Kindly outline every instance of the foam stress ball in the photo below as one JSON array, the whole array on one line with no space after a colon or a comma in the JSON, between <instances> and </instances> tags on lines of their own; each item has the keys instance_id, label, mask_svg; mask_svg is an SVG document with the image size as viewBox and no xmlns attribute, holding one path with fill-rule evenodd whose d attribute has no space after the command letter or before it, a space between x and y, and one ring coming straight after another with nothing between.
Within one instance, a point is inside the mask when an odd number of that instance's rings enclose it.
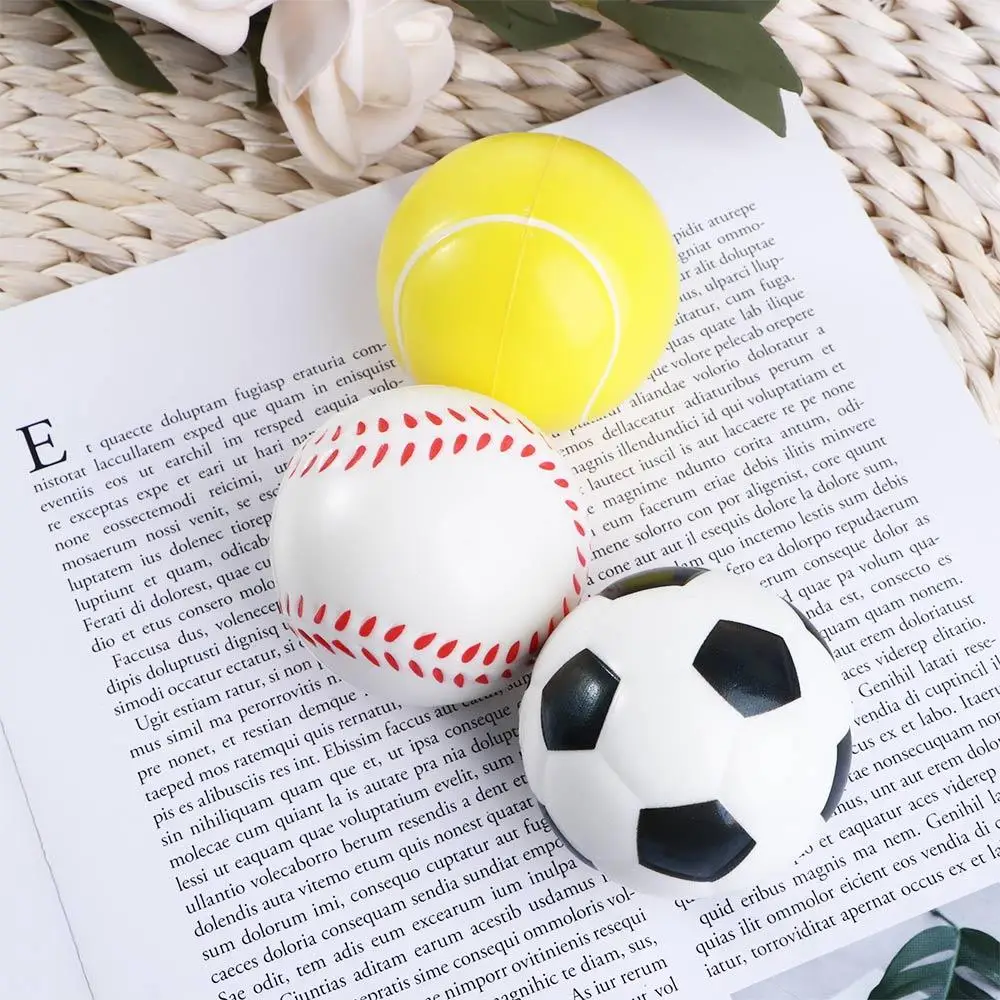
<instances>
[{"instance_id":1,"label":"foam stress ball","mask_svg":"<svg viewBox=\"0 0 1000 1000\"><path fill-rule=\"evenodd\" d=\"M519 710L520 744L527 779L552 828L580 860L636 892L680 898L728 894L780 876L820 837L845 788L851 757L851 703L848 690L822 637L794 607L745 579L721 571L671 567L628 576L581 604L560 624L537 658Z\"/></svg>"},{"instance_id":2,"label":"foam stress ball","mask_svg":"<svg viewBox=\"0 0 1000 1000\"><path fill-rule=\"evenodd\" d=\"M314 656L354 687L400 705L438 705L470 701L506 684L529 663L554 628L580 601L589 553L584 509L567 462L529 421L502 403L458 388L418 385L369 396L330 417L296 449L282 478L273 508L269 542L273 576L286 622Z\"/></svg>"},{"instance_id":3,"label":"foam stress ball","mask_svg":"<svg viewBox=\"0 0 1000 1000\"><path fill-rule=\"evenodd\" d=\"M658 204L634 175L607 154L577 140L540 133L522 133L487 137L450 153L426 171L403 197L384 235L377 270L378 307L390 347L413 381L458 386L493 396L520 411L545 432L562 431L615 409L643 383L664 352L675 320L679 293L678 261L673 238Z\"/></svg>"}]
</instances>

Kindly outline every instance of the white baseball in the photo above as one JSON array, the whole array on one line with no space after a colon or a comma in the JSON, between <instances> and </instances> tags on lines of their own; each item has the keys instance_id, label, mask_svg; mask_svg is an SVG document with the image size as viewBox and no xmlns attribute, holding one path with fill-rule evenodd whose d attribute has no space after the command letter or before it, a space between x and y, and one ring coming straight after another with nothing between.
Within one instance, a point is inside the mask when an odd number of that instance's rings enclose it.
<instances>
[{"instance_id":1,"label":"white baseball","mask_svg":"<svg viewBox=\"0 0 1000 1000\"><path fill-rule=\"evenodd\" d=\"M370 396L330 418L299 446L290 461L275 501L270 533L272 567L282 610L293 630L318 658L354 686L401 705L439 705L470 701L505 685L527 665L555 627L581 599L589 551L583 506L567 462L534 426L510 408L484 396L456 388L416 385Z\"/></svg>"}]
</instances>

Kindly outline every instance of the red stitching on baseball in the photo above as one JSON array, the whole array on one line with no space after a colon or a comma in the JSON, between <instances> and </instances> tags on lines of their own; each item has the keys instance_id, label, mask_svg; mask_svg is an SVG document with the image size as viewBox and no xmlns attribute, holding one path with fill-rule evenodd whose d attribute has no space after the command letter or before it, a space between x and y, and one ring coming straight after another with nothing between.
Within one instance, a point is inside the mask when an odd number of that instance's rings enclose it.
<instances>
[{"instance_id":1,"label":"red stitching on baseball","mask_svg":"<svg viewBox=\"0 0 1000 1000\"><path fill-rule=\"evenodd\" d=\"M339 457L339 449L333 448L319 465L320 453L312 454L304 464L301 452L294 456L288 470L289 476L300 468L299 477L328 469ZM293 628L307 643L357 659L356 653L341 639L327 639L317 633ZM488 412L471 405L467 411L488 422L495 418L510 426L515 422L534 437L536 430L519 417L509 418L497 408ZM503 658L507 666L499 675L504 679L512 676L511 666L520 656L522 642L518 640L506 648ZM446 639L436 650L437 659L446 660L460 647L458 639ZM478 641L460 652L460 661L466 665L476 660L483 647ZM559 621L570 613L569 595L562 599L561 615L554 616L548 621L547 634L551 636ZM405 624L396 624L385 630L383 637L386 643L396 642L408 630ZM459 454L470 444L471 436L459 431L451 442L452 454ZM482 666L489 667L502 655L501 643L489 647L482 656ZM370 467L375 468L386 459L391 450L389 442L382 442L374 452ZM363 638L369 638L378 627L377 616L370 616L363 621L357 632ZM360 463L369 450L360 443L344 466L345 472ZM352 616L351 608L339 613L333 624L334 631L346 631ZM420 634L412 645L418 650L426 649L437 639L437 632ZM445 437L435 436L429 447L429 457L432 461L442 452L447 442ZM400 453L400 465L405 466L415 456L416 444L411 441L404 444ZM494 435L485 430L475 438L475 451L482 451L494 442ZM528 642L528 650L533 655L538 653L544 640L540 631L535 631ZM515 437L507 432L498 441L499 452L506 453L514 447ZM377 654L364 646L359 646L360 655L374 666L382 665ZM427 409L421 416L438 428L444 424L444 417ZM313 614L313 623L318 626L326 620L328 606L322 603ZM405 412L402 416L403 424L410 429L418 428L421 418ZM389 650L381 654L388 666L399 672L401 663ZM536 463L541 472L556 472L557 463L548 458ZM278 610L292 618L291 595L285 595L284 603L277 601ZM447 407L445 413L460 423L467 423L467 415L452 407ZM537 453L537 447L529 442L520 448L520 457L529 458ZM408 666L416 676L425 677L424 669L415 659L408 659ZM577 561L582 569L586 567L588 558L581 547L576 548ZM378 416L376 426L380 433L390 430L390 421ZM304 597L299 595L295 609L298 619L305 615ZM574 573L571 584L576 595L583 593L580 577ZM551 480L557 488L566 489L571 485L565 476ZM336 442L344 431L341 424L329 436L328 445ZM369 432L365 422L357 421L355 435L360 436ZM573 520L574 529L582 537L586 537L586 530L580 520ZM481 673L472 678L477 684L489 684L489 674ZM440 683L444 683L444 671L436 666L431 675ZM572 498L564 498L565 505L576 514L580 508ZM467 676L460 672L453 679L456 686L463 687ZM323 443L327 432L323 430L311 443L314 447Z\"/></svg>"}]
</instances>

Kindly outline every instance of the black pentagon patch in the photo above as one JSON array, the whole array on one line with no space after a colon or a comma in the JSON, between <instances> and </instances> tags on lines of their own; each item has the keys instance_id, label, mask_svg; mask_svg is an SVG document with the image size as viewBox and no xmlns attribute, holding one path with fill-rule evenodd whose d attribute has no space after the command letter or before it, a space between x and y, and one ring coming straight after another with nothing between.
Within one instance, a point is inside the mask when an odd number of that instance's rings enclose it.
<instances>
[{"instance_id":1,"label":"black pentagon patch","mask_svg":"<svg viewBox=\"0 0 1000 1000\"><path fill-rule=\"evenodd\" d=\"M597 867L581 853L577 850L571 842L554 822L547 810L540 802L539 808L552 832L560 839L571 853L583 864L591 868Z\"/></svg>"},{"instance_id":2,"label":"black pentagon patch","mask_svg":"<svg viewBox=\"0 0 1000 1000\"><path fill-rule=\"evenodd\" d=\"M600 592L599 596L615 599L645 590L666 587L682 586L696 577L708 572L706 568L696 567L675 566L671 567L659 567L634 573L611 584Z\"/></svg>"},{"instance_id":3,"label":"black pentagon patch","mask_svg":"<svg viewBox=\"0 0 1000 1000\"><path fill-rule=\"evenodd\" d=\"M838 806L847 782L852 755L852 738L850 729L838 744L837 748L835 769L830 791L822 812L823 819L828 822Z\"/></svg>"},{"instance_id":4,"label":"black pentagon patch","mask_svg":"<svg viewBox=\"0 0 1000 1000\"><path fill-rule=\"evenodd\" d=\"M744 861L755 845L755 841L718 800L682 806L641 809L637 829L638 862L644 867L675 878L697 882L715 882L731 872Z\"/></svg>"},{"instance_id":5,"label":"black pentagon patch","mask_svg":"<svg viewBox=\"0 0 1000 1000\"><path fill-rule=\"evenodd\" d=\"M832 650L823 636L815 626L799 609L789 602L786 601L791 609L795 612L809 633L818 640L828 653L833 656Z\"/></svg>"},{"instance_id":6,"label":"black pentagon patch","mask_svg":"<svg viewBox=\"0 0 1000 1000\"><path fill-rule=\"evenodd\" d=\"M799 698L801 693L795 665L784 640L776 634L742 623L720 620L704 641L693 661L694 669L735 709L744 717L753 717L781 707Z\"/></svg>"},{"instance_id":7,"label":"black pentagon patch","mask_svg":"<svg viewBox=\"0 0 1000 1000\"><path fill-rule=\"evenodd\" d=\"M619 677L598 657L588 649L583 649L564 663L545 684L541 696L541 727L546 748L551 751L591 750L595 748L612 701L619 684Z\"/></svg>"}]
</instances>

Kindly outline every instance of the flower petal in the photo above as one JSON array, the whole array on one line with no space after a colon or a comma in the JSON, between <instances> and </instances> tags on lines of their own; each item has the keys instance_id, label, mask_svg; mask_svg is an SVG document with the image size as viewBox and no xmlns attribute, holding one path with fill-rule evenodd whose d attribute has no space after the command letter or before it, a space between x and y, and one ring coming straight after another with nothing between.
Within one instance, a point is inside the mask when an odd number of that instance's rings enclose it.
<instances>
[{"instance_id":1,"label":"flower petal","mask_svg":"<svg viewBox=\"0 0 1000 1000\"><path fill-rule=\"evenodd\" d=\"M350 95L345 94L345 102L349 111L357 110L362 105L364 97L364 38L369 26L369 8L365 0L349 0L352 12L350 30L343 46L338 55L336 68L339 79Z\"/></svg>"},{"instance_id":2,"label":"flower petal","mask_svg":"<svg viewBox=\"0 0 1000 1000\"><path fill-rule=\"evenodd\" d=\"M398 109L365 107L351 120L356 142L362 155L369 160L376 159L393 148L409 136L416 126L423 111L424 103L419 101Z\"/></svg>"},{"instance_id":3,"label":"flower petal","mask_svg":"<svg viewBox=\"0 0 1000 1000\"><path fill-rule=\"evenodd\" d=\"M316 130L328 147L357 174L366 164L354 135L353 119L345 103L348 96L335 78L330 74L314 81L308 92L309 105ZM308 0L293 0L293 2L308 2Z\"/></svg>"},{"instance_id":4,"label":"flower petal","mask_svg":"<svg viewBox=\"0 0 1000 1000\"><path fill-rule=\"evenodd\" d=\"M270 4L273 0L180 0L178 1L199 11L214 12L228 10L245 12L248 16L257 12ZM162 4L164 0L157 0Z\"/></svg>"},{"instance_id":5,"label":"flower petal","mask_svg":"<svg viewBox=\"0 0 1000 1000\"><path fill-rule=\"evenodd\" d=\"M270 80L270 86L272 99L284 122L289 134L303 156L322 172L332 177L350 179L357 176L360 170L343 159L337 152L333 150L318 129L307 96L294 102L275 80Z\"/></svg>"},{"instance_id":6,"label":"flower petal","mask_svg":"<svg viewBox=\"0 0 1000 1000\"><path fill-rule=\"evenodd\" d=\"M350 33L352 4L347 0L277 0L272 7L261 48L261 62L270 77L280 81L292 100L298 100L314 78L327 69L341 50Z\"/></svg>"},{"instance_id":7,"label":"flower petal","mask_svg":"<svg viewBox=\"0 0 1000 1000\"><path fill-rule=\"evenodd\" d=\"M137 13L160 23L187 37L219 55L228 55L237 51L246 39L249 28L249 12L246 4L234 5L231 9L211 10L200 10L185 0L124 0L123 5Z\"/></svg>"},{"instance_id":8,"label":"flower petal","mask_svg":"<svg viewBox=\"0 0 1000 1000\"><path fill-rule=\"evenodd\" d=\"M431 44L410 46L408 50L408 58L411 76L411 99L423 102L439 93L448 82L453 72L456 56L455 45L450 32L445 31L435 40Z\"/></svg>"},{"instance_id":9,"label":"flower petal","mask_svg":"<svg viewBox=\"0 0 1000 1000\"><path fill-rule=\"evenodd\" d=\"M411 98L411 76L408 52L397 35L395 27L386 19L369 23L363 41L363 67L364 71L363 104L378 107L396 108L407 107Z\"/></svg>"}]
</instances>

